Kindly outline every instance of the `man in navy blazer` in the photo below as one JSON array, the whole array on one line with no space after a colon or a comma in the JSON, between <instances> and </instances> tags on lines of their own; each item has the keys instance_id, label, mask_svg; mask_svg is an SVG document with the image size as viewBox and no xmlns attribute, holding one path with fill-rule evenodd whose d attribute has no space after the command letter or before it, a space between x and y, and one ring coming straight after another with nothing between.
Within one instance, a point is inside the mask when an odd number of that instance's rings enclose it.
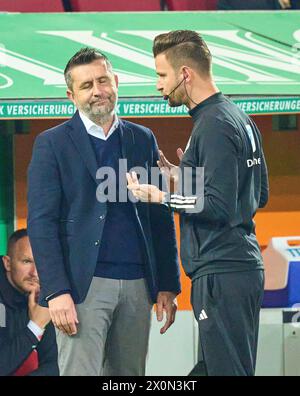
<instances>
[{"instance_id":1,"label":"man in navy blazer","mask_svg":"<svg viewBox=\"0 0 300 396\"><path fill-rule=\"evenodd\" d=\"M150 176L152 168L156 168L159 157L157 144L153 133L147 128L118 118L115 113L118 80L107 57L95 49L85 48L75 54L68 63L65 70L68 97L73 101L78 110L70 120L39 135L36 139L28 172L28 231L41 284L40 305L49 306L51 318L57 330L60 375L144 375L152 305L157 303L157 319L161 321L165 310L167 320L161 330L162 334L174 323L177 306L175 297L180 291L179 271L174 223L167 206L134 202L124 195L126 189L126 171L138 166ZM107 191L113 189L117 191L107 200ZM102 171L107 169L113 172L105 177Z\"/></svg>"}]
</instances>

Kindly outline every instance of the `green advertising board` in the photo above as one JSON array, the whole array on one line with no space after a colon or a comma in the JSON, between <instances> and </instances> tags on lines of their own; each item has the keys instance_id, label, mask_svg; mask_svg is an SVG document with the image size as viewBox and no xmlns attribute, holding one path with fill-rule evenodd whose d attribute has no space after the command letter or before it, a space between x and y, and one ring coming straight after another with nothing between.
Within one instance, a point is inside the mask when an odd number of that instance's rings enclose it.
<instances>
[{"instance_id":1,"label":"green advertising board","mask_svg":"<svg viewBox=\"0 0 300 396\"><path fill-rule=\"evenodd\" d=\"M10 101L0 101L0 118L5 119L47 118L69 118L75 113L76 109L74 105L68 101L64 100L45 100L29 101L31 100L17 101L14 100ZM160 99L154 100L145 99L127 100L121 98L116 108L117 114L122 117L154 117L158 116L173 117L188 116L188 109L183 106L171 108L166 102ZM263 98L241 99L231 98L244 112L251 114L267 114L290 113L300 113L300 97L267 97Z\"/></svg>"},{"instance_id":2,"label":"green advertising board","mask_svg":"<svg viewBox=\"0 0 300 396\"><path fill-rule=\"evenodd\" d=\"M6 13L0 14L0 119L21 118L41 118L70 117L74 112L74 107L65 98L65 86L63 72L66 63L71 56L82 47L87 46L98 48L109 57L120 80L118 113L122 116L186 116L186 108L172 109L160 98L155 86L156 80L154 62L151 51L153 39L157 34L174 29L193 29L199 31L207 42L213 56L213 72L219 89L230 97L245 111L252 114L292 113L300 111L300 12L202 12L112 13L10 14Z\"/></svg>"}]
</instances>

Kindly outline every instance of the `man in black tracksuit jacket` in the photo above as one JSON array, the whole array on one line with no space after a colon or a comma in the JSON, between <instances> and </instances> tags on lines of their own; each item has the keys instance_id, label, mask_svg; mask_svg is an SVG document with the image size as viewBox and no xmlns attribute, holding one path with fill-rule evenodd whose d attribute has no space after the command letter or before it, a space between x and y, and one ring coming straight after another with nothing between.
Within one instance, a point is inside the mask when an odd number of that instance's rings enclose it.
<instances>
[{"instance_id":1,"label":"man in black tracksuit jacket","mask_svg":"<svg viewBox=\"0 0 300 396\"><path fill-rule=\"evenodd\" d=\"M181 241L181 257L186 273L192 280L192 302L196 318L199 322L200 339L203 338L202 350L208 373L219 375L254 375L256 355L259 311L263 295L263 263L255 232L254 216L258 207L264 207L268 198L268 183L266 166L259 132L252 120L230 101L218 92L202 102L190 111L194 124L190 144L183 157L180 166L182 170L186 167L204 167L204 199L200 206L204 206L201 212L191 213L187 210L180 209Z\"/></svg>"},{"instance_id":2,"label":"man in black tracksuit jacket","mask_svg":"<svg viewBox=\"0 0 300 396\"><path fill-rule=\"evenodd\" d=\"M46 308L35 306L29 306L28 292L32 287L36 281L36 271L32 255L26 230L19 230L14 233L10 239L9 256L0 257L0 376L22 376L26 375L33 376L54 376L59 375L57 360L57 351L55 331L52 322L48 324L44 332L38 333L39 329L40 320L45 321L42 317ZM34 312L34 316L30 315L30 307ZM38 323L32 321L31 319L38 318ZM4 266L4 262L9 269L9 272ZM14 254L17 245L18 253Z\"/></svg>"},{"instance_id":3,"label":"man in black tracksuit jacket","mask_svg":"<svg viewBox=\"0 0 300 396\"><path fill-rule=\"evenodd\" d=\"M256 358L260 306L263 298L264 282L263 262L256 236L253 218L258 208L266 205L268 198L268 180L260 133L253 121L218 90L213 81L211 70L211 55L203 39L194 31L175 31L155 37L153 49L158 77L157 88L168 100L170 106L186 105L189 109L194 125L186 150L180 153L181 192L170 197L153 186L139 185L137 180L128 176L129 187L138 199L154 202L168 202L169 206L180 213L181 257L185 271L192 281L192 302L194 313L199 325L199 363L194 373L202 375L254 375ZM160 163L164 174L169 177L176 167L168 162L162 153ZM191 190L188 197L185 191L189 184L183 172L191 168ZM204 170L197 178L196 168Z\"/></svg>"}]
</instances>

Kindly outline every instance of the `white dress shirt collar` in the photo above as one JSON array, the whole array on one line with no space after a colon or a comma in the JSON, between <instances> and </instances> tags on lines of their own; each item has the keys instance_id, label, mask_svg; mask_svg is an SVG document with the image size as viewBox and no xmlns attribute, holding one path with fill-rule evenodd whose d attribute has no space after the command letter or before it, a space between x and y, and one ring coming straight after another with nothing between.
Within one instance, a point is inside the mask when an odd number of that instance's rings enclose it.
<instances>
[{"instance_id":1,"label":"white dress shirt collar","mask_svg":"<svg viewBox=\"0 0 300 396\"><path fill-rule=\"evenodd\" d=\"M103 140L107 140L109 138L119 125L119 120L116 114L114 116L114 120L112 125L107 135L105 135L103 128L92 121L85 115L81 112L79 110L79 115L87 131L87 133L95 137L99 138Z\"/></svg>"}]
</instances>

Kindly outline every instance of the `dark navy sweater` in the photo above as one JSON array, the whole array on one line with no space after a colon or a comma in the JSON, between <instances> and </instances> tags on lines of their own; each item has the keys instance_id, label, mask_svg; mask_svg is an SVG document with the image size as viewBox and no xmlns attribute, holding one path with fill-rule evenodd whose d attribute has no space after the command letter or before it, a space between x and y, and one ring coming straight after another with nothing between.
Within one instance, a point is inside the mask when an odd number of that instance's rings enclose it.
<instances>
[{"instance_id":1,"label":"dark navy sweater","mask_svg":"<svg viewBox=\"0 0 300 396\"><path fill-rule=\"evenodd\" d=\"M138 279L144 277L143 261L143 253L142 242L139 236L133 207L131 202L106 202L108 208L96 267L94 276L115 279ZM116 187L116 196L118 201L118 191L119 159L122 158L120 137L118 127L109 138L105 140L89 135L97 158L98 167L110 167L115 170L117 186Z\"/></svg>"}]
</instances>

